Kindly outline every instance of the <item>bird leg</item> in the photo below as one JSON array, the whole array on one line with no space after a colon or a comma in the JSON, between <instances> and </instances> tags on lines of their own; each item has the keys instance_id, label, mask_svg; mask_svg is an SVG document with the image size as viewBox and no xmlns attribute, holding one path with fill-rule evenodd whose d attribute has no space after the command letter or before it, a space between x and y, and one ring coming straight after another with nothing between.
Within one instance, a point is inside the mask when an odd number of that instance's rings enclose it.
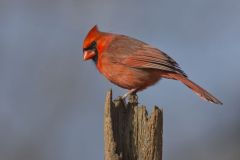
<instances>
[{"instance_id":1,"label":"bird leg","mask_svg":"<svg viewBox=\"0 0 240 160\"><path fill-rule=\"evenodd\" d=\"M137 89L132 89L130 90L122 96L122 99L124 99L130 95L136 93Z\"/></svg>"}]
</instances>

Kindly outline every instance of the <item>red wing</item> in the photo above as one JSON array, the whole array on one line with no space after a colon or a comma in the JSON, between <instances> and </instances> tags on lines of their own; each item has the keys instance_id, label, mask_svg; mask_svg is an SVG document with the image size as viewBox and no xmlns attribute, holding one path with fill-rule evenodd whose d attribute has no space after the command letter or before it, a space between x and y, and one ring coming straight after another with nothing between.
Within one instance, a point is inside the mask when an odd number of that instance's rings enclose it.
<instances>
[{"instance_id":1,"label":"red wing","mask_svg":"<svg viewBox=\"0 0 240 160\"><path fill-rule=\"evenodd\" d=\"M187 76L181 69L177 63L173 59L163 52L158 49L154 48L147 44L138 40L125 36L120 36L114 40L112 47L110 47L111 51L114 55L112 59L114 63L118 63L131 67L145 69L157 69L163 71L178 73L182 75Z\"/></svg>"},{"instance_id":2,"label":"red wing","mask_svg":"<svg viewBox=\"0 0 240 160\"><path fill-rule=\"evenodd\" d=\"M181 70L181 69L177 63L171 58L164 53L159 50L151 48L146 51L140 51L135 54L133 54L125 59L121 63L129 66L130 67L140 68L159 69L159 70L172 72L179 73L185 76L187 75Z\"/></svg>"}]
</instances>

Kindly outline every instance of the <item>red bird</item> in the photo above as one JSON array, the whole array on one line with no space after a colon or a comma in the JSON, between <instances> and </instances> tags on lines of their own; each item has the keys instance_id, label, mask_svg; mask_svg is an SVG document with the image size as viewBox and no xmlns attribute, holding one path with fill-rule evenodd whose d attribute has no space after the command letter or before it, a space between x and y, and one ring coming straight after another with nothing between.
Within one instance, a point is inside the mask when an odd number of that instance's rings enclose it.
<instances>
[{"instance_id":1,"label":"red bird","mask_svg":"<svg viewBox=\"0 0 240 160\"><path fill-rule=\"evenodd\" d=\"M83 44L83 59L86 60L92 59L95 63L97 68L108 80L117 85L121 87L129 90L129 92L124 95L123 98L127 97L130 94L135 93L144 89L156 83L162 78L177 80L181 81L183 83L203 99L216 104L222 104L222 102L216 98L211 94L207 91L195 83L188 79L187 75L183 72L175 60L174 60L165 53L139 40L123 35L116 34L104 32L99 31L96 24L89 32L86 37Z\"/></svg>"}]
</instances>

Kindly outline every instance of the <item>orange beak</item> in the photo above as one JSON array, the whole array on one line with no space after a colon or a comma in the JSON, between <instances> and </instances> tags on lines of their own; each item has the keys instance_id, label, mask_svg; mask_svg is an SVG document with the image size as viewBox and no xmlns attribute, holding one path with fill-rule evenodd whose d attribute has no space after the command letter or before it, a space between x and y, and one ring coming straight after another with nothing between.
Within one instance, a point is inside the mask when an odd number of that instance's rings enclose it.
<instances>
[{"instance_id":1,"label":"orange beak","mask_svg":"<svg viewBox=\"0 0 240 160\"><path fill-rule=\"evenodd\" d=\"M87 50L83 52L83 60L88 60L93 58L96 54L96 52L92 50Z\"/></svg>"}]
</instances>

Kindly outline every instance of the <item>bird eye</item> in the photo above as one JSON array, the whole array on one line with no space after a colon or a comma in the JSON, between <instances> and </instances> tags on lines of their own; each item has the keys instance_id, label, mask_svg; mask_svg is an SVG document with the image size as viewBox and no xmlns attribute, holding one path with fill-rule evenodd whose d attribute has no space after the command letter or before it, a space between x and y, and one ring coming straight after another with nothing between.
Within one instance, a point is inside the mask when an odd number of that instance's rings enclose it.
<instances>
[{"instance_id":1,"label":"bird eye","mask_svg":"<svg viewBox=\"0 0 240 160\"><path fill-rule=\"evenodd\" d=\"M96 41L93 41L89 46L83 49L84 50L95 50L96 49L96 45L97 45Z\"/></svg>"},{"instance_id":2,"label":"bird eye","mask_svg":"<svg viewBox=\"0 0 240 160\"><path fill-rule=\"evenodd\" d=\"M90 45L91 48L95 48L97 43L95 42L97 41L93 41Z\"/></svg>"}]
</instances>

